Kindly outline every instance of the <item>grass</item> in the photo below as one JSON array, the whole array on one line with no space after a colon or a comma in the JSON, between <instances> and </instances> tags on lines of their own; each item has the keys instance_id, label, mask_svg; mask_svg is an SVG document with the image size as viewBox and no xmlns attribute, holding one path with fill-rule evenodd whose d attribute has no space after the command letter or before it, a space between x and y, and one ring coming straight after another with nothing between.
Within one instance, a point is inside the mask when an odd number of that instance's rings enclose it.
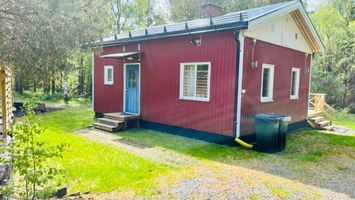
<instances>
[{"instance_id":1,"label":"grass","mask_svg":"<svg viewBox=\"0 0 355 200\"><path fill-rule=\"evenodd\" d=\"M65 177L62 181L69 186L69 191L74 192L79 191L84 192L90 190L94 192L108 192L121 187L123 188L127 187L137 189L137 191L144 192L139 185L144 184L149 188L154 186L149 180L156 176L166 172L168 167L144 159L117 149L83 139L71 133L72 130L84 128L90 125L93 120L93 114L90 109L76 110L66 110L39 115L37 116L38 122L44 125L46 129L43 135L44 139L51 144L65 143L70 145L69 150L64 154L63 158L55 161L60 167L66 171Z\"/></svg>"},{"instance_id":2,"label":"grass","mask_svg":"<svg viewBox=\"0 0 355 200\"><path fill-rule=\"evenodd\" d=\"M355 130L355 114L348 113L348 110L344 109L343 111L340 111L336 113L335 118L334 124L340 125Z\"/></svg>"},{"instance_id":3,"label":"grass","mask_svg":"<svg viewBox=\"0 0 355 200\"><path fill-rule=\"evenodd\" d=\"M131 141L145 144L149 146L157 146L197 158L199 162L190 167L172 168L162 164L150 161L106 145L88 141L73 134L73 130L84 128L90 125L93 121L93 114L89 108L81 109L70 108L65 110L45 114L37 115L37 120L47 128L43 138L51 144L58 144L64 142L70 145L69 151L65 153L64 157L54 161L60 166L67 171L62 182L68 186L71 192L79 191L84 192L90 190L95 193L115 191L132 191L136 194L144 196L161 192L155 188L161 185L170 185L185 177L193 177L192 168L197 168L197 172L215 168L217 163L246 168L285 177L292 180L321 187L325 183L335 177L341 177L343 184L351 184L352 179L343 175L353 173L352 168L355 158L355 137L326 134L313 130L307 129L288 135L286 150L275 154L268 154L247 150L239 146L230 147L210 143L202 141L145 129L137 129L121 132L118 136ZM271 193L282 198L288 197L289 192L277 186L269 187ZM282 169L287 172L275 172L275 169ZM165 180L160 177L170 177ZM309 177L317 177L316 180Z\"/></svg>"},{"instance_id":4,"label":"grass","mask_svg":"<svg viewBox=\"0 0 355 200\"><path fill-rule=\"evenodd\" d=\"M59 93L55 94L56 95L44 94L42 91L38 92L27 91L23 91L23 93L22 94L16 93L14 93L14 97L15 101L20 101L25 102L32 101L37 102L56 107L58 106L63 107L80 107L84 105L87 105L91 103L91 98L79 97L70 98L68 102L65 102L63 98L63 94Z\"/></svg>"}]
</instances>

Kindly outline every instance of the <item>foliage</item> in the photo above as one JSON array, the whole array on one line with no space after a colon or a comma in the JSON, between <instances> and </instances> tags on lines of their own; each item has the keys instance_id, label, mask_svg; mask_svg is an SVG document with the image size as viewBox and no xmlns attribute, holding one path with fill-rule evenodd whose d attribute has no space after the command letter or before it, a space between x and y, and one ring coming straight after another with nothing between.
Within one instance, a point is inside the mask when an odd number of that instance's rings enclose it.
<instances>
[{"instance_id":1,"label":"foliage","mask_svg":"<svg viewBox=\"0 0 355 200\"><path fill-rule=\"evenodd\" d=\"M11 66L14 70L16 78L16 89L22 93L22 87L28 88L33 87L34 92L38 87L43 87L43 91L48 94L51 90L53 95L58 89L65 90L62 86L66 81L68 73L77 71L69 61L70 57L76 52L80 50L82 44L97 40L107 31L109 22L103 10L101 1L74 1L66 0L62 1L48 0L43 1L39 0L32 0L27 3L18 0L14 0L11 4L3 3L4 0L0 0L1 10L6 10L10 9L17 10L30 10L32 14L30 19L19 19L20 25L18 32L11 32L11 35L15 35L13 39L0 36L0 41L4 41L4 45L0 45L3 53L1 56L1 61ZM6 29L10 22L18 19L3 19ZM14 11L12 15L17 16L18 12ZM17 38L16 33L22 36ZM12 51L4 51L7 49L12 49ZM80 66L81 62L75 65ZM63 84L57 84L58 81Z\"/></svg>"},{"instance_id":2,"label":"foliage","mask_svg":"<svg viewBox=\"0 0 355 200\"><path fill-rule=\"evenodd\" d=\"M209 2L213 3L218 4L222 7L223 12L227 13L228 12L233 12L263 6L271 4L284 2L288 0L226 0L222 1L210 0L178 0L180 1L173 0L169 0L171 14L170 19L176 22L187 21L196 19L201 18L202 15L201 10L201 6L205 3Z\"/></svg>"},{"instance_id":3,"label":"foliage","mask_svg":"<svg viewBox=\"0 0 355 200\"><path fill-rule=\"evenodd\" d=\"M337 112L335 116L335 121L333 122L337 125L341 125L351 129L355 130L355 114L350 114L348 108L342 110Z\"/></svg>"},{"instance_id":4,"label":"foliage","mask_svg":"<svg viewBox=\"0 0 355 200\"><path fill-rule=\"evenodd\" d=\"M326 48L326 51L315 57L313 64L312 83L312 91L314 92L327 93L328 102L338 107L342 108L346 107L353 108L349 112L355 112L355 55L354 51L355 47L354 43L355 39L354 22L348 22L334 6L330 5L324 5L317 9L311 17L321 37Z\"/></svg>"},{"instance_id":5,"label":"foliage","mask_svg":"<svg viewBox=\"0 0 355 200\"><path fill-rule=\"evenodd\" d=\"M128 31L134 28L138 28L147 27L154 25L158 25L165 24L165 15L154 7L157 3L157 0L137 0L133 1L117 0L109 0L110 5L111 9L111 14L112 22L114 33L120 33L124 31Z\"/></svg>"},{"instance_id":6,"label":"foliage","mask_svg":"<svg viewBox=\"0 0 355 200\"><path fill-rule=\"evenodd\" d=\"M48 165L48 161L56 157L60 157L67 146L63 143L58 145L50 146L45 141L40 138L44 130L39 124L35 122L33 108L34 108L33 104L26 104L26 111L27 114L20 123L16 124L11 132L13 139L11 146L12 164L14 173L18 174L21 182L17 185L18 189L17 193L21 198L28 199L35 199L38 191L46 187L49 182L55 178L59 171L56 167L50 166Z\"/></svg>"}]
</instances>

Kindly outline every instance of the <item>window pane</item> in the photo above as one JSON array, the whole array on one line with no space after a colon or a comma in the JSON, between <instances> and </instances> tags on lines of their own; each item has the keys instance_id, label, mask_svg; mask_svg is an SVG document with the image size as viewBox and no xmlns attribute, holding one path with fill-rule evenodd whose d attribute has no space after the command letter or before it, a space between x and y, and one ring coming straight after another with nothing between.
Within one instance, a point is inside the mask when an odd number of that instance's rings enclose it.
<instances>
[{"instance_id":1,"label":"window pane","mask_svg":"<svg viewBox=\"0 0 355 200\"><path fill-rule=\"evenodd\" d=\"M113 69L109 68L107 70L107 81L110 82L112 81L112 70Z\"/></svg>"},{"instance_id":2,"label":"window pane","mask_svg":"<svg viewBox=\"0 0 355 200\"><path fill-rule=\"evenodd\" d=\"M129 87L132 88L136 88L137 86L137 71L132 69L130 70L129 71Z\"/></svg>"},{"instance_id":3,"label":"window pane","mask_svg":"<svg viewBox=\"0 0 355 200\"><path fill-rule=\"evenodd\" d=\"M196 91L196 97L207 97L208 93L208 65L198 65L197 68L197 74Z\"/></svg>"},{"instance_id":4,"label":"window pane","mask_svg":"<svg viewBox=\"0 0 355 200\"><path fill-rule=\"evenodd\" d=\"M183 83L184 81L183 90L183 95L187 97L194 97L195 83L195 65L185 65L184 68L184 78Z\"/></svg>"},{"instance_id":5,"label":"window pane","mask_svg":"<svg viewBox=\"0 0 355 200\"><path fill-rule=\"evenodd\" d=\"M268 97L269 95L269 87L270 69L268 68L264 68L263 71L263 78L262 93L262 97Z\"/></svg>"},{"instance_id":6,"label":"window pane","mask_svg":"<svg viewBox=\"0 0 355 200\"><path fill-rule=\"evenodd\" d=\"M296 78L297 72L296 71L292 71L291 87L291 94L292 96L296 95L296 91L294 90L296 90L295 86L296 88Z\"/></svg>"}]
</instances>

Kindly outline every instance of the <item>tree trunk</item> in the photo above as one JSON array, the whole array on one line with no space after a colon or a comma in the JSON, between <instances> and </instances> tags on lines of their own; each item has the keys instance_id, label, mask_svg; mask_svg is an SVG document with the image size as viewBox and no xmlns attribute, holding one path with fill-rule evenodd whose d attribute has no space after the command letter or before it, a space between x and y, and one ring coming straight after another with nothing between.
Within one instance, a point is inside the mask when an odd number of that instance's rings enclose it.
<instances>
[{"instance_id":1,"label":"tree trunk","mask_svg":"<svg viewBox=\"0 0 355 200\"><path fill-rule=\"evenodd\" d=\"M38 81L34 80L33 87L33 92L37 92L37 82Z\"/></svg>"},{"instance_id":2,"label":"tree trunk","mask_svg":"<svg viewBox=\"0 0 355 200\"><path fill-rule=\"evenodd\" d=\"M23 87L21 77L16 76L15 84L15 88L16 92L17 92L21 94L23 93Z\"/></svg>"},{"instance_id":3,"label":"tree trunk","mask_svg":"<svg viewBox=\"0 0 355 200\"><path fill-rule=\"evenodd\" d=\"M44 94L49 94L50 91L50 87L47 81L43 81L43 88Z\"/></svg>"},{"instance_id":4,"label":"tree trunk","mask_svg":"<svg viewBox=\"0 0 355 200\"><path fill-rule=\"evenodd\" d=\"M84 67L83 54L81 51L80 63L80 67L78 77L78 87L77 90L78 88L77 92L78 90L78 95L82 95L83 94L84 80Z\"/></svg>"},{"instance_id":5,"label":"tree trunk","mask_svg":"<svg viewBox=\"0 0 355 200\"><path fill-rule=\"evenodd\" d=\"M55 78L53 74L51 82L51 94L54 95L56 91L56 87Z\"/></svg>"},{"instance_id":6,"label":"tree trunk","mask_svg":"<svg viewBox=\"0 0 355 200\"><path fill-rule=\"evenodd\" d=\"M67 80L67 75L65 72L64 76L63 85L63 97L65 102L67 102L69 99L68 95Z\"/></svg>"}]
</instances>

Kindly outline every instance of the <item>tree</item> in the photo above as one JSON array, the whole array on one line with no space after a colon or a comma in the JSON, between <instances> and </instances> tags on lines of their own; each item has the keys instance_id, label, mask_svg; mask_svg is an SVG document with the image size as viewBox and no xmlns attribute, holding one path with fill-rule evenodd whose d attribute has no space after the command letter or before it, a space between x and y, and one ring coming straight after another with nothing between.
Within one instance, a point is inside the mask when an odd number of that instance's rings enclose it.
<instances>
[{"instance_id":1,"label":"tree","mask_svg":"<svg viewBox=\"0 0 355 200\"><path fill-rule=\"evenodd\" d=\"M53 158L61 156L63 151L66 149L67 145L63 144L54 146L49 146L43 141L42 141L40 136L43 132L43 128L39 124L35 122L33 108L34 108L33 104L27 104L26 109L27 114L21 122L21 123L16 124L11 132L13 139L11 146L12 164L14 172L18 174L24 186L16 193L23 199L35 199L38 191L44 187L49 181L53 179L58 172L57 168L49 166L48 161Z\"/></svg>"},{"instance_id":2,"label":"tree","mask_svg":"<svg viewBox=\"0 0 355 200\"><path fill-rule=\"evenodd\" d=\"M171 20L176 22L187 21L196 19L201 18L201 7L204 3L208 2L212 2L218 4L222 7L224 13L233 12L268 5L288 1L286 0L213 0L215 1L209 0L178 0L180 1L173 0L169 0L170 4Z\"/></svg>"},{"instance_id":3,"label":"tree","mask_svg":"<svg viewBox=\"0 0 355 200\"><path fill-rule=\"evenodd\" d=\"M355 32L353 27L353 23L348 24L344 17L339 13L333 5L324 5L314 12L311 17L319 33L326 48L325 52L317 56L314 60L313 64L312 91L326 93L328 94L328 101L335 106L342 108L349 106L355 108L355 62L354 64L355 59L354 48L355 50L354 40Z\"/></svg>"},{"instance_id":4,"label":"tree","mask_svg":"<svg viewBox=\"0 0 355 200\"><path fill-rule=\"evenodd\" d=\"M65 0L61 1L51 0L39 1L41 0L31 0L23 3L21 0L11 0L10 4L4 0L0 0L3 8L6 12L1 19L0 24L4 25L4 34L0 35L0 40L2 44L0 47L1 61L13 67L15 73L17 86L18 91L22 91L22 85L32 83L35 90L37 90L37 85L42 81L43 91L46 93L52 92L53 95L58 88L57 84L57 80L63 74L69 73L70 69L68 58L75 52L80 49L82 44L94 41L101 37L108 32L109 18L105 16L109 12L101 12L107 10L101 1L97 0L83 1L85 0L75 1ZM8 35L15 35L9 39Z\"/></svg>"},{"instance_id":5,"label":"tree","mask_svg":"<svg viewBox=\"0 0 355 200\"><path fill-rule=\"evenodd\" d=\"M187 21L200 18L201 16L201 0L178 0L180 1L173 0L169 0L170 6L171 15L170 17L172 21L176 22Z\"/></svg>"},{"instance_id":6,"label":"tree","mask_svg":"<svg viewBox=\"0 0 355 200\"><path fill-rule=\"evenodd\" d=\"M120 0L109 0L111 8L111 14L113 21L114 33L120 33L124 31L128 31L134 28L138 28L147 27L154 25L165 24L165 15L158 10L156 10L154 6L156 2L155 0L138 0L134 1Z\"/></svg>"}]
</instances>

